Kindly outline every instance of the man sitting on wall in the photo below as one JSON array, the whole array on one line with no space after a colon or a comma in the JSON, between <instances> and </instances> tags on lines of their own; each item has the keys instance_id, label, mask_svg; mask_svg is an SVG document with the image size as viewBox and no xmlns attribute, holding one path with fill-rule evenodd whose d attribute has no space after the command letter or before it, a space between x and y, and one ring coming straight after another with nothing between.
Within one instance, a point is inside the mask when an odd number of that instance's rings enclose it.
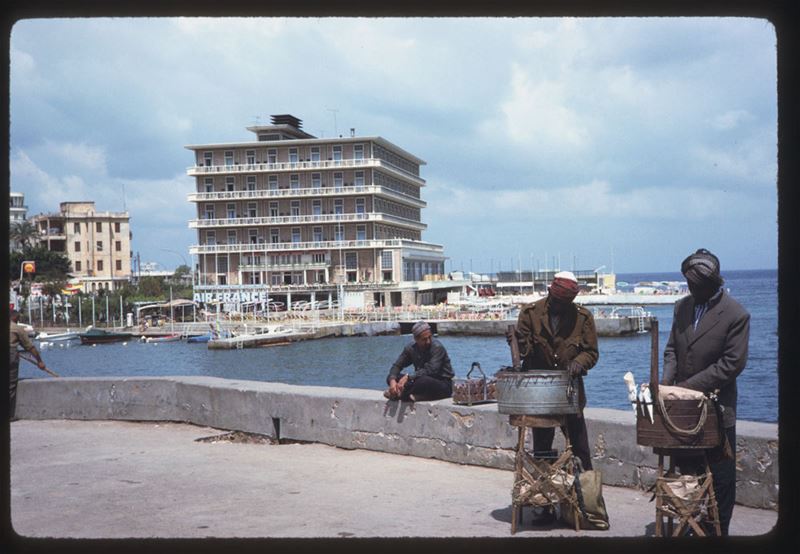
<instances>
[{"instance_id":1,"label":"man sitting on wall","mask_svg":"<svg viewBox=\"0 0 800 554\"><path fill-rule=\"evenodd\" d=\"M454 376L449 357L445 348L438 340L434 339L429 324L423 321L419 321L411 328L414 341L405 346L402 352L391 368L387 379L388 389L384 392L384 396L391 400L417 401L422 400L436 400L450 397L452 393L452 380ZM402 369L413 364L415 372L413 376L401 373Z\"/></svg>"}]
</instances>

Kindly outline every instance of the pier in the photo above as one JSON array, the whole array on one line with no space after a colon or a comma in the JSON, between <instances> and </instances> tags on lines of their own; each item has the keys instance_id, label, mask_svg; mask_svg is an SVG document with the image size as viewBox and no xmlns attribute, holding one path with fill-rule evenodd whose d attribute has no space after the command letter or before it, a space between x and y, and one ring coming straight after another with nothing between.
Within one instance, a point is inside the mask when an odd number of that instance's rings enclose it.
<instances>
[{"instance_id":1,"label":"pier","mask_svg":"<svg viewBox=\"0 0 800 554\"><path fill-rule=\"evenodd\" d=\"M54 420L156 422L179 422L222 430L245 432L269 437L276 441L322 444L352 450L365 450L505 471L510 481L516 443L516 433L494 404L458 406L449 399L432 402L406 403L385 400L379 390L302 386L208 377L130 378L71 378L22 380L19 385L17 412L20 421L11 425L27 424L29 420ZM641 497L656 478L657 459L651 449L637 445L633 412L589 407L585 412L594 467L602 471L604 486L626 488ZM737 501L739 505L770 511L778 509L778 430L775 424L738 421L737 426ZM356 479L349 465L325 473L338 479ZM76 461L80 459L80 441L74 444ZM557 436L554 448L563 448L563 439ZM508 486L502 492L509 502Z\"/></svg>"}]
</instances>

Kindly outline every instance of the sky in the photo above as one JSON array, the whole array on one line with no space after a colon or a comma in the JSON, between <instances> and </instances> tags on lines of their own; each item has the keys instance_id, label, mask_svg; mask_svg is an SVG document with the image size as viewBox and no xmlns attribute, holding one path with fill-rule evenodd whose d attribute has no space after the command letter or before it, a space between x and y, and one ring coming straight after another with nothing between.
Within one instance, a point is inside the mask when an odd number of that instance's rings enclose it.
<instances>
[{"instance_id":1,"label":"sky","mask_svg":"<svg viewBox=\"0 0 800 554\"><path fill-rule=\"evenodd\" d=\"M532 268L595 269L617 272L677 272L683 258L702 246L720 256L721 269L777 269L777 81L775 29L769 20L754 18L87 18L20 20L12 27L10 41L10 190L24 192L29 215L57 211L61 201L95 200L98 210L130 212L134 253L169 270L190 260L189 246L197 243L196 232L187 227L196 210L186 197L196 186L186 172L194 157L186 145L253 140L247 126L269 122L270 115L289 113L303 120L303 129L315 136L380 136L426 161L423 167L424 240L444 246L447 270L490 272Z\"/></svg>"}]
</instances>

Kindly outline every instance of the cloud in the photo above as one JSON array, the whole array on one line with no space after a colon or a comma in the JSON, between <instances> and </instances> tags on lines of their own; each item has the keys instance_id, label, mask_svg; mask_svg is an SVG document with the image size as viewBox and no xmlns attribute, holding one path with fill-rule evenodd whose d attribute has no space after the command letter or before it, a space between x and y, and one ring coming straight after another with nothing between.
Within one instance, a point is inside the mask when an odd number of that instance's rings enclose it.
<instances>
[{"instance_id":1,"label":"cloud","mask_svg":"<svg viewBox=\"0 0 800 554\"><path fill-rule=\"evenodd\" d=\"M711 119L710 124L716 129L725 131L734 129L744 122L749 122L754 120L754 116L746 110L736 109L738 110L730 110L718 115Z\"/></svg>"}]
</instances>

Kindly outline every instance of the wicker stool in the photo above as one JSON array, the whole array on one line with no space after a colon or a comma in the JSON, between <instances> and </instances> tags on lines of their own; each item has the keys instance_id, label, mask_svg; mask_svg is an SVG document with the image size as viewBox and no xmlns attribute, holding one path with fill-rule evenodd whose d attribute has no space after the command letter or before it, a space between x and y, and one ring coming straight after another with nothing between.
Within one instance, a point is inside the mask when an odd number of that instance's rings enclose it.
<instances>
[{"instance_id":1,"label":"wicker stool","mask_svg":"<svg viewBox=\"0 0 800 554\"><path fill-rule=\"evenodd\" d=\"M521 485L529 486L532 494L541 494L544 498L544 505L555 505L563 503L575 511L576 532L580 525L580 510L576 494L571 483L565 483L565 476L574 476L574 464L570 441L566 428L566 416L557 416L509 415L509 424L518 428L518 439L515 458L514 487L512 491L512 511L511 534L515 533L522 518L522 506L533 504L518 497L517 492ZM565 438L565 448L561 455L552 462L535 458L525 448L525 441L528 429L560 427Z\"/></svg>"},{"instance_id":2,"label":"wicker stool","mask_svg":"<svg viewBox=\"0 0 800 554\"><path fill-rule=\"evenodd\" d=\"M694 476L678 476L675 472L675 456L686 455L686 450L653 448L658 457L658 472L655 486L656 508L655 536L665 536L664 524L666 519L666 535L676 537L692 529L697 536L707 536L707 530L700 523L707 522L712 524L716 537L721 535L719 516L713 485L713 479L705 452L702 453L705 472L694 479L686 479ZM693 490L689 491L682 495L677 491L687 483L691 484ZM664 473L664 456L669 456L669 472ZM673 528L674 519L678 519L678 526Z\"/></svg>"}]
</instances>

